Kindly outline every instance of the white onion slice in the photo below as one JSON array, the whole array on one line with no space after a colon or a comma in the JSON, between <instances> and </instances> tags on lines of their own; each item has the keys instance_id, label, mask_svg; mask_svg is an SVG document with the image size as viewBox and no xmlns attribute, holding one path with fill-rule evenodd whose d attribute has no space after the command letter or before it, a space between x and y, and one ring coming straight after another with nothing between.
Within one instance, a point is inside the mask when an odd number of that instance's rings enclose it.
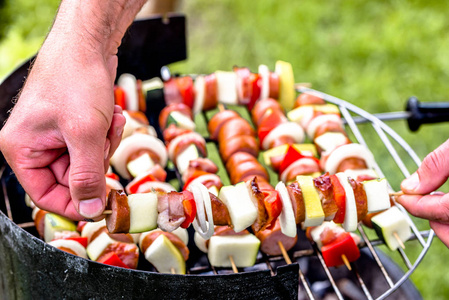
<instances>
[{"instance_id":1,"label":"white onion slice","mask_svg":"<svg viewBox=\"0 0 449 300\"><path fill-rule=\"evenodd\" d=\"M205 174L198 177L192 180L187 187L187 188L193 183L199 183L203 184L203 182L212 181L221 181L218 175L211 173L209 174Z\"/></svg>"},{"instance_id":2,"label":"white onion slice","mask_svg":"<svg viewBox=\"0 0 449 300\"><path fill-rule=\"evenodd\" d=\"M71 250L78 256L87 259L86 249L78 242L73 240L65 239L58 239L56 240L50 241L48 244L53 246L57 248L66 248Z\"/></svg>"},{"instance_id":3,"label":"white onion slice","mask_svg":"<svg viewBox=\"0 0 449 300\"><path fill-rule=\"evenodd\" d=\"M348 144L343 145L333 150L330 154L325 164L324 169L325 172L329 172L331 174L335 174L339 165L344 159L352 157L356 157L364 160L367 165L368 170L374 168L374 157L370 150L365 146L355 143Z\"/></svg>"},{"instance_id":4,"label":"white onion slice","mask_svg":"<svg viewBox=\"0 0 449 300\"><path fill-rule=\"evenodd\" d=\"M320 115L314 118L310 122L307 127L307 134L310 139L313 140L315 135L316 130L318 127L326 122L330 122L337 123L343 128L343 124L341 119L339 115L333 114L323 114L325 115Z\"/></svg>"},{"instance_id":5,"label":"white onion slice","mask_svg":"<svg viewBox=\"0 0 449 300\"><path fill-rule=\"evenodd\" d=\"M123 190L124 188L120 182L114 179L105 176L106 181L106 185L112 189L117 190Z\"/></svg>"},{"instance_id":6,"label":"white onion slice","mask_svg":"<svg viewBox=\"0 0 449 300\"><path fill-rule=\"evenodd\" d=\"M171 192L172 191L176 191L176 190L171 184L166 182L152 181L147 181L149 182L145 182L140 185L139 186L136 192L137 193L145 193L154 190L161 190L167 193Z\"/></svg>"},{"instance_id":7,"label":"white onion slice","mask_svg":"<svg viewBox=\"0 0 449 300\"><path fill-rule=\"evenodd\" d=\"M286 183L288 174L292 169L298 167L298 166L313 167L311 168L315 167L318 169L320 169L319 165L317 165L317 162L311 158L301 158L289 165L282 173L280 177L281 181L285 183ZM298 175L307 175L305 174L295 174Z\"/></svg>"},{"instance_id":8,"label":"white onion slice","mask_svg":"<svg viewBox=\"0 0 449 300\"><path fill-rule=\"evenodd\" d=\"M193 107L192 111L194 115L195 115L201 112L203 108L205 99L205 80L203 75L199 75L195 80L194 84L195 98Z\"/></svg>"},{"instance_id":9,"label":"white onion slice","mask_svg":"<svg viewBox=\"0 0 449 300\"><path fill-rule=\"evenodd\" d=\"M189 189L192 193L194 197L196 203L197 211L196 217L192 223L197 233L202 237L207 240L213 235L214 231L214 227L212 211L211 201L208 189L204 185L196 182L189 185ZM206 218L206 213L207 215L207 221Z\"/></svg>"},{"instance_id":10,"label":"white onion slice","mask_svg":"<svg viewBox=\"0 0 449 300\"><path fill-rule=\"evenodd\" d=\"M296 237L296 223L290 198L287 188L283 182L280 182L276 185L275 190L278 191L282 202L282 210L279 216L279 219L282 233L290 237Z\"/></svg>"},{"instance_id":11,"label":"white onion slice","mask_svg":"<svg viewBox=\"0 0 449 300\"><path fill-rule=\"evenodd\" d=\"M345 216L344 221L342 225L346 232L353 231L357 230L357 225L358 221L357 217L357 209L355 200L355 196L351 184L349 183L347 175L339 171L336 175L340 183L345 191Z\"/></svg>"},{"instance_id":12,"label":"white onion slice","mask_svg":"<svg viewBox=\"0 0 449 300\"><path fill-rule=\"evenodd\" d=\"M131 154L142 149L147 149L155 153L159 156L160 164L163 169L166 165L167 161L167 151L165 146L163 142L157 138L153 136L139 133L136 133L122 140L119 146L110 160L111 164L115 169L123 178L127 179L131 179L127 169L127 160Z\"/></svg>"},{"instance_id":13,"label":"white onion slice","mask_svg":"<svg viewBox=\"0 0 449 300\"><path fill-rule=\"evenodd\" d=\"M261 88L260 96L259 100L263 100L269 98L269 78L270 80L269 68L265 65L259 65L258 71L261 78L262 78L261 83L262 83Z\"/></svg>"},{"instance_id":14,"label":"white onion slice","mask_svg":"<svg viewBox=\"0 0 449 300\"><path fill-rule=\"evenodd\" d=\"M217 96L219 101L226 104L237 105L238 103L237 91L236 87L237 81L237 76L235 72L227 71L217 71L215 72L217 84Z\"/></svg>"},{"instance_id":15,"label":"white onion slice","mask_svg":"<svg viewBox=\"0 0 449 300\"><path fill-rule=\"evenodd\" d=\"M178 136L172 140L169 144L167 151L168 151L168 156L171 161L175 163L176 159L174 156L175 150L178 144L182 141L188 138L193 138L201 142L201 143L205 142L204 138L199 134L195 132L190 132Z\"/></svg>"},{"instance_id":16,"label":"white onion slice","mask_svg":"<svg viewBox=\"0 0 449 300\"><path fill-rule=\"evenodd\" d=\"M117 82L117 85L123 89L125 93L126 105L126 109L132 111L138 111L139 109L139 105L137 89L137 81L135 76L131 74L127 73L123 73L119 78Z\"/></svg>"},{"instance_id":17,"label":"white onion slice","mask_svg":"<svg viewBox=\"0 0 449 300\"><path fill-rule=\"evenodd\" d=\"M126 121L123 133L122 135L122 139L123 139L133 134L135 130L139 128L146 127L148 130L149 134L156 137L158 135L157 134L154 128L150 125L146 125L139 122L135 119L129 115L128 111L124 110L123 114L125 117Z\"/></svg>"},{"instance_id":18,"label":"white onion slice","mask_svg":"<svg viewBox=\"0 0 449 300\"><path fill-rule=\"evenodd\" d=\"M263 150L267 150L271 142L278 138L282 136L289 136L293 138L295 142L293 143L303 143L305 135L303 128L298 124L294 122L286 122L280 124L270 131L263 141L262 146Z\"/></svg>"}]
</instances>

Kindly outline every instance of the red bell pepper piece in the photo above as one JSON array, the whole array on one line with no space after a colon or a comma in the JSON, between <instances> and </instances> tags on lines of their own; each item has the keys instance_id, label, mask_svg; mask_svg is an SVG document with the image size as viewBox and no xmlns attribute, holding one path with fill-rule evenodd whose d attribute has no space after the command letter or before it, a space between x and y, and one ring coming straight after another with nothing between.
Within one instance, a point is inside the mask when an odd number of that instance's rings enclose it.
<instances>
[{"instance_id":1,"label":"red bell pepper piece","mask_svg":"<svg viewBox=\"0 0 449 300\"><path fill-rule=\"evenodd\" d=\"M192 175L188 178L184 184L183 189L184 190L186 190L188 186L192 181L200 176L210 174L210 173L200 170L195 170Z\"/></svg>"},{"instance_id":2,"label":"red bell pepper piece","mask_svg":"<svg viewBox=\"0 0 449 300\"><path fill-rule=\"evenodd\" d=\"M68 240L72 240L75 241L79 243L85 248L87 248L88 242L88 238L86 237L69 237L64 239Z\"/></svg>"},{"instance_id":3,"label":"red bell pepper piece","mask_svg":"<svg viewBox=\"0 0 449 300\"><path fill-rule=\"evenodd\" d=\"M193 195L190 191L185 190L182 192L184 197L183 202L182 202L186 219L184 221L180 226L185 229L188 228L195 218L196 214L196 204Z\"/></svg>"},{"instance_id":4,"label":"red bell pepper piece","mask_svg":"<svg viewBox=\"0 0 449 300\"><path fill-rule=\"evenodd\" d=\"M118 175L114 173L108 173L104 175L107 177L118 181L120 180L120 179Z\"/></svg>"},{"instance_id":5,"label":"red bell pepper piece","mask_svg":"<svg viewBox=\"0 0 449 300\"><path fill-rule=\"evenodd\" d=\"M350 233L344 232L337 237L337 239L331 243L323 246L321 249L322 255L325 262L328 267L331 267L343 265L344 263L342 256L346 256L346 257L349 262L353 262L360 257L360 251Z\"/></svg>"},{"instance_id":6,"label":"red bell pepper piece","mask_svg":"<svg viewBox=\"0 0 449 300\"><path fill-rule=\"evenodd\" d=\"M101 257L98 261L99 262L108 265L120 267L129 269L129 265L128 267L119 257L115 252L109 252L109 253Z\"/></svg>"},{"instance_id":7,"label":"red bell pepper piece","mask_svg":"<svg viewBox=\"0 0 449 300\"><path fill-rule=\"evenodd\" d=\"M124 110L126 109L126 96L125 92L121 87L117 86L115 86L114 89L114 96L115 104L118 105Z\"/></svg>"},{"instance_id":8,"label":"red bell pepper piece","mask_svg":"<svg viewBox=\"0 0 449 300\"><path fill-rule=\"evenodd\" d=\"M178 88L184 103L185 104L191 108L193 108L195 96L194 94L194 90L193 79L189 76L182 76L184 77L179 77L175 79Z\"/></svg>"},{"instance_id":9,"label":"red bell pepper piece","mask_svg":"<svg viewBox=\"0 0 449 300\"><path fill-rule=\"evenodd\" d=\"M261 88L262 82L261 84L261 79L260 75L255 73L251 73L249 78L250 84L251 82L252 91L250 97L250 101L247 105L248 110L251 111L255 104L258 100L260 98Z\"/></svg>"},{"instance_id":10,"label":"red bell pepper piece","mask_svg":"<svg viewBox=\"0 0 449 300\"><path fill-rule=\"evenodd\" d=\"M285 169L294 162L300 159L305 157L297 150L292 146L290 144L285 154L281 164L279 168L279 174L282 174Z\"/></svg>"},{"instance_id":11,"label":"red bell pepper piece","mask_svg":"<svg viewBox=\"0 0 449 300\"><path fill-rule=\"evenodd\" d=\"M313 159L314 160L319 164L319 160L316 158L312 156L308 155L304 155L294 147L290 144L284 156L281 164L279 167L279 174L282 174L289 165L300 159L305 158Z\"/></svg>"},{"instance_id":12,"label":"red bell pepper piece","mask_svg":"<svg viewBox=\"0 0 449 300\"><path fill-rule=\"evenodd\" d=\"M285 122L285 117L280 113L271 109L270 109L264 114L263 119L260 123L258 130L258 135L260 143L261 146L263 142L268 133L280 124Z\"/></svg>"},{"instance_id":13,"label":"red bell pepper piece","mask_svg":"<svg viewBox=\"0 0 449 300\"><path fill-rule=\"evenodd\" d=\"M336 175L330 175L331 183L333 187L334 198L338 207L338 209L335 215L333 220L334 222L339 224L343 223L345 218L346 200L345 190L338 179Z\"/></svg>"},{"instance_id":14,"label":"red bell pepper piece","mask_svg":"<svg viewBox=\"0 0 449 300\"><path fill-rule=\"evenodd\" d=\"M131 195L132 194L137 193L139 186L146 182L157 181L153 175L151 174L146 174L148 175L144 176L135 182L134 183L134 184L129 187L129 191Z\"/></svg>"},{"instance_id":15,"label":"red bell pepper piece","mask_svg":"<svg viewBox=\"0 0 449 300\"><path fill-rule=\"evenodd\" d=\"M262 190L263 193L265 197L264 200L264 204L267 214L268 214L267 223L271 224L266 228L271 229L275 224L276 220L280 214L282 210L282 202L280 198L279 193L275 190Z\"/></svg>"}]
</instances>

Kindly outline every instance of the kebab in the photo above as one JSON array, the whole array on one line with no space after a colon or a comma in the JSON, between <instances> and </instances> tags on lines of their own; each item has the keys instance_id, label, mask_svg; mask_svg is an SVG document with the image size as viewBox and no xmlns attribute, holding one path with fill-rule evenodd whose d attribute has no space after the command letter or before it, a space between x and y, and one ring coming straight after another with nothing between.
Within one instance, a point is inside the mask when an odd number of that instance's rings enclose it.
<instances>
[{"instance_id":1,"label":"kebab","mask_svg":"<svg viewBox=\"0 0 449 300\"><path fill-rule=\"evenodd\" d=\"M137 238L137 235L125 234L115 234L108 232L106 222L104 219L97 222L80 222L78 228L81 232L81 236L87 239L87 244L86 251L88 256L91 260L110 265L127 268L136 269L138 263L139 253L138 248L135 243Z\"/></svg>"},{"instance_id":2,"label":"kebab","mask_svg":"<svg viewBox=\"0 0 449 300\"><path fill-rule=\"evenodd\" d=\"M316 227L311 227L307 229L306 234L307 237L310 241L315 243L322 254L325 264L329 267L336 267L345 264L350 271L352 269L350 263L356 261L360 256L360 252L358 246L361 240L358 236L352 233L348 233L344 229L333 222L325 222L321 225Z\"/></svg>"},{"instance_id":3,"label":"kebab","mask_svg":"<svg viewBox=\"0 0 449 300\"><path fill-rule=\"evenodd\" d=\"M321 174L321 168L318 161L310 152L302 154L297 149L299 144L303 142L305 134L301 126L294 122L288 122L282 108L278 102L273 99L265 99L258 102L251 113L253 121L258 127L258 135L261 145L264 150L275 149L275 155L270 154L266 155L267 164L279 173L280 180L286 182L290 182L294 180L297 175L311 175L315 177ZM276 148L282 148L285 149L278 154Z\"/></svg>"},{"instance_id":4,"label":"kebab","mask_svg":"<svg viewBox=\"0 0 449 300\"><path fill-rule=\"evenodd\" d=\"M260 244L260 240L246 229L237 233L231 228L227 226L216 226L212 237L207 241L197 234L194 235L194 240L197 247L203 252L207 254L210 264L215 267L232 267L235 274L238 272L237 268L249 267L255 264Z\"/></svg>"},{"instance_id":5,"label":"kebab","mask_svg":"<svg viewBox=\"0 0 449 300\"><path fill-rule=\"evenodd\" d=\"M161 112L159 118L159 125L164 135L164 140L167 147L168 157L175 165L180 173L183 174L186 170L190 161L190 160L207 156L206 143L205 139L200 135L192 130L196 129L193 120L193 115L191 109L186 105L182 103L174 103L165 107Z\"/></svg>"},{"instance_id":6,"label":"kebab","mask_svg":"<svg viewBox=\"0 0 449 300\"><path fill-rule=\"evenodd\" d=\"M167 161L167 152L163 143L157 138L151 135L142 133L135 133L123 139L112 157L110 161L116 172L123 178L128 180L133 178L144 172L149 170L158 164L163 168L165 168Z\"/></svg>"},{"instance_id":7,"label":"kebab","mask_svg":"<svg viewBox=\"0 0 449 300\"><path fill-rule=\"evenodd\" d=\"M188 234L186 230L182 228L178 228L171 233L157 229L145 232L140 235L139 242L140 250L144 253L145 259L151 263L159 273L185 274L186 272L185 263L189 256L189 250L187 246L188 242Z\"/></svg>"},{"instance_id":8,"label":"kebab","mask_svg":"<svg viewBox=\"0 0 449 300\"><path fill-rule=\"evenodd\" d=\"M312 204L309 204L308 207L309 215L307 219L306 226L312 224L317 223L321 223L323 217L331 218L332 219L335 215L337 210L337 206L331 202L329 205L325 205L326 208L329 208L330 212L328 210L325 215L323 210L317 209L316 211L312 210L315 208L319 208L319 205L314 205L312 201ZM348 213L347 219L346 226L351 228L353 230L357 229L353 226L354 221L349 223L349 220L354 220L354 218ZM349 211L354 212L355 203L353 206L354 201L349 201L351 205ZM289 233L293 235L296 230L292 230L293 226L287 226L291 229ZM319 197L311 197L311 199L315 199L315 203L317 203L316 199ZM343 215L344 210L341 210L339 216ZM226 115L227 116L231 115L230 119L233 117L231 113ZM226 123L230 118L225 119L224 117ZM279 185L279 188L282 189L282 185ZM314 193L311 193L311 196L315 196ZM364 215L362 207L362 211L361 215ZM313 189L309 189L307 190L313 191ZM263 102L261 100L258 104ZM341 187L340 189L342 192L343 190ZM347 193L350 195L349 190ZM273 103L272 101L267 103ZM215 132L211 132L211 135ZM306 181L310 183L310 180ZM355 224L357 224L357 218ZM343 222L344 224L344 220L340 220ZM274 104L268 104L271 105L276 105ZM337 182L339 180L334 180ZM345 187L348 189L348 186ZM228 170L231 168L227 168ZM339 193L342 194L344 193ZM353 199L348 199L351 200Z\"/></svg>"}]
</instances>

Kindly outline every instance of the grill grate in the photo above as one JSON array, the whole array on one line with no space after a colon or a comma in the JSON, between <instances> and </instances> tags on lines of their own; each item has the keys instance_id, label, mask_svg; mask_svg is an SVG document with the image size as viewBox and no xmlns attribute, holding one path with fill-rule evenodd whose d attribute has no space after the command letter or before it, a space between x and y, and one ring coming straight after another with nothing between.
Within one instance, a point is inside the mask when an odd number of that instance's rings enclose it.
<instances>
[{"instance_id":1,"label":"grill grate","mask_svg":"<svg viewBox=\"0 0 449 300\"><path fill-rule=\"evenodd\" d=\"M430 247L434 234L432 230L420 231L409 215L408 219L413 232L412 240L416 240L422 249L418 257L414 259L409 258L403 249L399 248L398 252L407 271L399 276L390 273L391 269L383 254L376 247L383 245L382 240L370 238L362 225L358 224L358 230L362 239L362 243L360 247L371 262L371 268L376 265L380 275L378 279L384 282L385 289L374 288L370 277L366 277L366 266L360 262L351 263L352 271L334 268L329 269L325 264L322 256L315 245L311 245L303 235L298 237L298 245L288 253L288 259L300 265L299 272L299 298L320 299L322 295L322 289L317 288L318 283L332 289L336 299L359 299L364 296L368 299L385 299L400 287L409 277L417 267ZM358 143L368 146L356 120L368 121L405 178L410 175L405 163L391 141L389 135L408 155L407 159L412 161L418 167L420 163L419 158L406 142L393 130L374 116L345 101L312 89L298 86L297 91L314 94L339 107L345 122L352 132ZM237 270L241 272L264 270L269 270L273 277L276 273L277 266L286 265L286 259L282 256L269 256L259 253L255 266ZM188 268L188 274L195 275L204 275L213 274L217 275L234 273L231 269L223 268L216 268L210 265L206 256L202 256ZM12 207L8 195L7 184L3 177L4 167L1 171L2 175L2 185L5 202L5 211L9 219L14 222ZM30 231L34 229L34 222L18 222L17 225L24 230ZM380 177L386 177L376 162L375 169ZM315 279L317 273L324 273L324 281ZM317 265L322 269L318 272ZM343 280L340 273L344 273ZM398 207L405 212L404 208ZM298 234L303 234L300 230Z\"/></svg>"}]
</instances>

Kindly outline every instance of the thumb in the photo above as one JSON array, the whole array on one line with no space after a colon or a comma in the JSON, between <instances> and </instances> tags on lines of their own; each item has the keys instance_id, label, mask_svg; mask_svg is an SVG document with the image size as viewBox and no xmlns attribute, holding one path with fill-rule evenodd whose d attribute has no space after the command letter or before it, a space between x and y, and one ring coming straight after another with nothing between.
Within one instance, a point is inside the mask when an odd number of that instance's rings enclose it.
<instances>
[{"instance_id":1,"label":"thumb","mask_svg":"<svg viewBox=\"0 0 449 300\"><path fill-rule=\"evenodd\" d=\"M77 139L68 144L70 159L69 186L73 203L79 214L86 218L92 219L101 215L104 210L106 202L106 186L104 172L105 146L107 148L111 145L104 134L104 138L100 139L96 136L89 137L85 135L81 137L74 137Z\"/></svg>"},{"instance_id":2,"label":"thumb","mask_svg":"<svg viewBox=\"0 0 449 300\"><path fill-rule=\"evenodd\" d=\"M426 194L435 190L445 183L449 175L449 140L448 140L425 157L421 165L416 172L402 182L401 187L402 191L409 194Z\"/></svg>"}]
</instances>

